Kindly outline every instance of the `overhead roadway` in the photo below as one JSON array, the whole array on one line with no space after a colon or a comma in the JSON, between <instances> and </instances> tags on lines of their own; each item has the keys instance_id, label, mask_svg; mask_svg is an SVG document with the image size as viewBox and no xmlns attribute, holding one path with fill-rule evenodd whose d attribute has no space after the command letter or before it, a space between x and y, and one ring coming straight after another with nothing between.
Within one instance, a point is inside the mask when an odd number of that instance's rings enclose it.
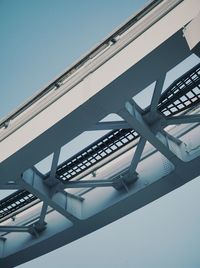
<instances>
[{"instance_id":1,"label":"overhead roadway","mask_svg":"<svg viewBox=\"0 0 200 268\"><path fill-rule=\"evenodd\" d=\"M198 0L166 0L162 1L152 1L142 10L118 29L109 37L44 89L0 122L0 189L20 189L0 202L0 264L10 267L27 261L73 241L141 207L184 184L200 174L199 159L200 161L199 136L200 65L197 65L175 81L162 93L166 73L193 53L199 54L199 35L196 29L199 22L200 6ZM69 142L85 131L112 130L104 136L62 163L58 164L61 147ZM135 103L133 97L156 80L151 105L144 110ZM53 157L51 168L48 173L42 174L33 166L52 153ZM101 120L112 113L119 115L124 121L105 122ZM148 169L153 161L157 161L158 167L154 171ZM186 142L192 138L190 146ZM31 210L32 216L28 217Z\"/></svg>"}]
</instances>

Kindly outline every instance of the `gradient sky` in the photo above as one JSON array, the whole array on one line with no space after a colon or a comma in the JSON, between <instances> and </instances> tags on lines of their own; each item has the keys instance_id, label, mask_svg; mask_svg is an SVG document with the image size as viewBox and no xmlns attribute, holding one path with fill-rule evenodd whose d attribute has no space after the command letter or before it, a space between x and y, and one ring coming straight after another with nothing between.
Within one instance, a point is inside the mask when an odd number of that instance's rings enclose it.
<instances>
[{"instance_id":1,"label":"gradient sky","mask_svg":"<svg viewBox=\"0 0 200 268\"><path fill-rule=\"evenodd\" d=\"M4 116L53 79L93 46L99 42L148 1L137 0L52 0L0 0L0 113L0 117ZM81 239L37 259L19 266L23 268L42 267L54 268L60 265L73 268L122 268L200 268L200 214L199 210L200 196L200 183L198 178L191 182L133 213ZM192 58L192 63L198 59Z\"/></svg>"}]
</instances>

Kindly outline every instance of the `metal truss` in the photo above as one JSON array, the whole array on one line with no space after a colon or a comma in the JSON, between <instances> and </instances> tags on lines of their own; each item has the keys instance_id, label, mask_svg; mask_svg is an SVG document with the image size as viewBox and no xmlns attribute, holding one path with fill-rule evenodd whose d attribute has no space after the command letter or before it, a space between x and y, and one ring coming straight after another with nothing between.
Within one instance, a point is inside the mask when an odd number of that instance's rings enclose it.
<instances>
[{"instance_id":1,"label":"metal truss","mask_svg":"<svg viewBox=\"0 0 200 268\"><path fill-rule=\"evenodd\" d=\"M18 189L16 192L0 201L0 259L4 254L4 247L7 237L15 238L14 233L27 234L25 238L35 251L34 257L46 252L41 246L37 247L34 239L38 238L54 242L53 237L59 233L59 237L54 244L47 247L49 251L57 247L74 240L109 223L154 200L166 193L182 185L200 174L198 162L200 158L199 144L195 144L194 148L188 148L181 138L187 133L191 131L195 137L200 121L200 115L196 112L199 108L200 98L200 63L174 81L162 94L165 77L165 72L157 78L150 106L144 110L136 104L130 96L118 108L117 113L123 120L108 122L101 121L88 127L87 131L102 130L109 130L108 133L62 163L58 165L61 147L54 151L50 171L42 175L34 166L30 167L16 178L0 185L0 189ZM11 116L11 120L29 107L53 88L58 89L64 81L75 70L71 69L69 73L65 73L45 90L19 110L16 114ZM152 160L158 161L157 172L147 170ZM180 133L173 132L169 126L187 124L183 131L180 125ZM58 219L59 231L53 226L55 218L53 214L58 212L60 218ZM105 175L98 170L108 169L112 163L114 171ZM126 165L118 168L118 161L126 155ZM115 43L116 34L103 43L104 47L109 42ZM27 220L26 212L33 210L35 207L36 213ZM74 69L79 69L89 58L84 58ZM8 128L9 120L2 123L0 127ZM158 4L153 0L149 10ZM130 26L126 24L122 30L122 34ZM102 47L97 47L97 51L93 51L95 55ZM144 170L148 171L148 182L146 179L147 175ZM137 22L131 20L131 25ZM106 193L102 199L102 192ZM24 247L19 254L23 254Z\"/></svg>"},{"instance_id":2,"label":"metal truss","mask_svg":"<svg viewBox=\"0 0 200 268\"><path fill-rule=\"evenodd\" d=\"M100 122L90 130L105 129L113 128L113 130L61 164L57 167L60 150L55 153L52 163L51 171L42 178L47 185L52 186L57 185L61 182L60 188L79 188L102 187L114 187L113 181L70 181L96 165L119 150L141 137L137 147L135 156L137 160L134 157L130 167L131 174L135 172L137 164L139 160L147 140L166 157L171 160L174 165L180 164L181 160L166 147L161 140L164 139L164 144L169 137L168 134L164 135L159 133L162 138L156 138L154 129L160 121L160 129L168 125L200 122L200 115L182 115L180 114L194 107L199 103L200 97L200 64L198 64L171 84L163 94L161 94L164 81L164 77L157 80L151 105L144 112L139 111L136 104L132 101L126 104L126 107L118 113L126 121L108 122ZM38 198L34 194L24 190L19 190L2 200L0 204L0 219L1 221L14 214L22 208L35 201L39 202ZM151 123L151 130L148 125ZM152 120L156 121L152 124Z\"/></svg>"}]
</instances>

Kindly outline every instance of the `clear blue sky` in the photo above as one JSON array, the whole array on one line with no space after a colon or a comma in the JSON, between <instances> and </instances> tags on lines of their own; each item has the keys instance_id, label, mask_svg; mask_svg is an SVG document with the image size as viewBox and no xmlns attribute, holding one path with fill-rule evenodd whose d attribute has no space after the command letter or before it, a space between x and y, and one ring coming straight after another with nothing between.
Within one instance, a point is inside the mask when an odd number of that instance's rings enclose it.
<instances>
[{"instance_id":1,"label":"clear blue sky","mask_svg":"<svg viewBox=\"0 0 200 268\"><path fill-rule=\"evenodd\" d=\"M62 72L83 54L102 39L147 2L138 0L36 0L0 0L0 114L1 118ZM54 268L62 265L73 268L122 268L200 268L200 215L199 211L200 191L200 183L197 179L133 213L75 242L21 266L22 268L43 267Z\"/></svg>"}]
</instances>

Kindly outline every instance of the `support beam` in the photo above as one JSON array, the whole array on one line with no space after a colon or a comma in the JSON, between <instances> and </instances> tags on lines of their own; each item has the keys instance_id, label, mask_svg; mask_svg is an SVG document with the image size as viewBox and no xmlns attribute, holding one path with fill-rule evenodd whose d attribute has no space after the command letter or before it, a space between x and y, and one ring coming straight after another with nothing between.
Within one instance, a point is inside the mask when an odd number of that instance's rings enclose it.
<instances>
[{"instance_id":1,"label":"support beam","mask_svg":"<svg viewBox=\"0 0 200 268\"><path fill-rule=\"evenodd\" d=\"M113 187L117 189L121 189L124 183L127 184L125 183L129 184L135 182L137 178L136 177L134 173L127 173L127 171L124 171L124 173L109 180L84 180L74 181L70 181L65 184L62 185L62 188L66 189L71 188L87 188L106 187ZM120 186L116 188L116 185Z\"/></svg>"},{"instance_id":2,"label":"support beam","mask_svg":"<svg viewBox=\"0 0 200 268\"><path fill-rule=\"evenodd\" d=\"M75 224L79 222L80 220L78 217L79 215L77 211L80 211L81 203L81 201L72 197L73 196L68 196L67 193L60 192L56 192L57 190L57 185L51 187L47 185L44 181L34 170L30 169L23 173L21 180L19 182L25 189L36 196L45 203L45 204L50 206L57 211L67 218L69 220ZM70 206L69 203L69 199L70 201Z\"/></svg>"},{"instance_id":3,"label":"support beam","mask_svg":"<svg viewBox=\"0 0 200 268\"><path fill-rule=\"evenodd\" d=\"M130 127L130 126L127 122L121 121L112 121L108 122L98 122L97 124L93 126L89 129L90 131L97 130L107 130L124 129L129 129Z\"/></svg>"},{"instance_id":4,"label":"support beam","mask_svg":"<svg viewBox=\"0 0 200 268\"><path fill-rule=\"evenodd\" d=\"M40 217L38 221L33 224L33 226L31 226L29 232L33 235L38 237L40 235L38 234L42 232L46 229L46 225L47 223L45 221L45 217L47 212L48 206L44 201L43 204L41 211Z\"/></svg>"},{"instance_id":5,"label":"support beam","mask_svg":"<svg viewBox=\"0 0 200 268\"><path fill-rule=\"evenodd\" d=\"M156 112L157 114L157 109L160 98L162 91L165 79L165 75L164 74L160 77L159 77L157 81L156 82L156 83L153 94L150 107L150 111L153 117L154 116Z\"/></svg>"},{"instance_id":6,"label":"support beam","mask_svg":"<svg viewBox=\"0 0 200 268\"><path fill-rule=\"evenodd\" d=\"M58 150L54 152L53 157L51 168L50 174L50 178L55 178L56 171L59 159L60 151L60 147Z\"/></svg>"},{"instance_id":7,"label":"support beam","mask_svg":"<svg viewBox=\"0 0 200 268\"><path fill-rule=\"evenodd\" d=\"M129 168L129 173L130 175L135 173L136 169L141 157L143 151L146 143L146 139L142 137L141 137L137 145L137 147L135 151L134 155L132 159L131 164Z\"/></svg>"},{"instance_id":8,"label":"support beam","mask_svg":"<svg viewBox=\"0 0 200 268\"><path fill-rule=\"evenodd\" d=\"M174 125L181 124L199 123L200 123L200 115L198 114L194 114L196 115L183 115L171 117L167 117L165 120L161 121L162 126Z\"/></svg>"},{"instance_id":9,"label":"support beam","mask_svg":"<svg viewBox=\"0 0 200 268\"><path fill-rule=\"evenodd\" d=\"M65 189L65 190L69 188L86 188L113 187L118 190L122 190L120 189L125 188L127 189L128 186L127 185L134 183L138 178L136 172L130 173L129 170L125 169L119 174L117 174L112 177L108 180L88 180L70 181L66 182L68 183L58 185L58 189L60 190ZM83 197L77 196L75 197L81 199ZM70 193L67 194L70 195Z\"/></svg>"},{"instance_id":10,"label":"support beam","mask_svg":"<svg viewBox=\"0 0 200 268\"><path fill-rule=\"evenodd\" d=\"M112 187L114 185L114 181L108 180L81 180L79 181L70 181L65 184L64 183L64 187L65 189L70 188L82 188L99 187Z\"/></svg>"},{"instance_id":11,"label":"support beam","mask_svg":"<svg viewBox=\"0 0 200 268\"><path fill-rule=\"evenodd\" d=\"M125 107L118 112L121 117L128 122L133 129L148 141L159 151L171 162L173 163L173 165L177 166L182 164L182 161L158 139L155 135L151 130L151 128L147 125L142 116L138 111L137 106L134 102L134 101L130 102L125 102Z\"/></svg>"},{"instance_id":12,"label":"support beam","mask_svg":"<svg viewBox=\"0 0 200 268\"><path fill-rule=\"evenodd\" d=\"M48 208L48 206L44 201L43 204L41 211L40 217L38 223L40 226L44 226L45 222L45 218Z\"/></svg>"},{"instance_id":13,"label":"support beam","mask_svg":"<svg viewBox=\"0 0 200 268\"><path fill-rule=\"evenodd\" d=\"M45 183L49 185L50 186L52 186L58 183L58 181L55 177L58 164L60 153L60 148L54 152L52 162L50 173L49 177L46 180L45 178Z\"/></svg>"},{"instance_id":14,"label":"support beam","mask_svg":"<svg viewBox=\"0 0 200 268\"><path fill-rule=\"evenodd\" d=\"M0 232L29 232L30 228L29 227L19 226L0 226Z\"/></svg>"},{"instance_id":15,"label":"support beam","mask_svg":"<svg viewBox=\"0 0 200 268\"><path fill-rule=\"evenodd\" d=\"M167 145L169 141L170 141L179 146L180 144L181 146L182 141L178 138L173 136L167 132L163 129L161 129L157 134L157 136L161 136L162 135L165 140L166 138L166 143Z\"/></svg>"}]
</instances>

